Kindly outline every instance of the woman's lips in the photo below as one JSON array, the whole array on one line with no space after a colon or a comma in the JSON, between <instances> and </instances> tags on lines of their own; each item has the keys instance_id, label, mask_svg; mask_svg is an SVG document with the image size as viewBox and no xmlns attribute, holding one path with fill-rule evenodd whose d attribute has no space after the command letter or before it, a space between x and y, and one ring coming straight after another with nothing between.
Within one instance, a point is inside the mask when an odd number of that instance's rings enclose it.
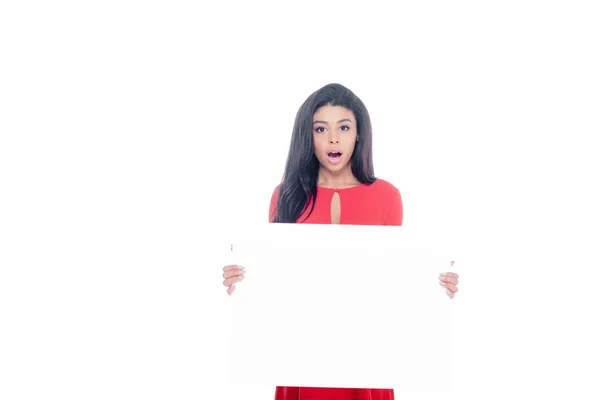
<instances>
[{"instance_id":1,"label":"woman's lips","mask_svg":"<svg viewBox=\"0 0 600 400\"><path fill-rule=\"evenodd\" d=\"M342 153L338 151L331 151L327 153L328 162L334 165L339 164L341 160L341 157Z\"/></svg>"}]
</instances>

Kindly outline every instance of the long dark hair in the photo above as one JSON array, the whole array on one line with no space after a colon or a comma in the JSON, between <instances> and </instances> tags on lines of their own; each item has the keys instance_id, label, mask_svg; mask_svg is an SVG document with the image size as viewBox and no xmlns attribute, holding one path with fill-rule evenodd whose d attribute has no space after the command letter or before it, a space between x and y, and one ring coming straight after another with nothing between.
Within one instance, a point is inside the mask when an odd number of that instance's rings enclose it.
<instances>
[{"instance_id":1,"label":"long dark hair","mask_svg":"<svg viewBox=\"0 0 600 400\"><path fill-rule=\"evenodd\" d=\"M360 183L372 184L375 180L372 153L372 129L369 113L360 98L347 88L340 84L332 83L321 88L310 95L301 106L298 111L295 119L288 156L284 173L279 189L279 193L274 221L280 223L295 223L306 210L312 199L312 206L309 215L313 211L317 193L317 183L319 167L319 162L314 153L313 132L313 115L321 107L326 105L337 106L342 106L353 112L357 122L357 134L359 138L351 157L351 171Z\"/></svg>"}]
</instances>

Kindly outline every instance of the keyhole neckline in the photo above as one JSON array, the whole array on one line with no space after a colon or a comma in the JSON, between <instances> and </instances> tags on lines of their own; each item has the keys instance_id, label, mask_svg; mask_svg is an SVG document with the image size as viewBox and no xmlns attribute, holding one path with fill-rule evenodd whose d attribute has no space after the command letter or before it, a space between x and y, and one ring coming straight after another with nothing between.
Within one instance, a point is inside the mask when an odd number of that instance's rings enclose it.
<instances>
[{"instance_id":1,"label":"keyhole neckline","mask_svg":"<svg viewBox=\"0 0 600 400\"><path fill-rule=\"evenodd\" d=\"M347 191L363 187L367 184L361 183L361 184L353 186L340 188L338 187L334 188L318 185L317 186L318 189L326 191L335 192Z\"/></svg>"}]
</instances>

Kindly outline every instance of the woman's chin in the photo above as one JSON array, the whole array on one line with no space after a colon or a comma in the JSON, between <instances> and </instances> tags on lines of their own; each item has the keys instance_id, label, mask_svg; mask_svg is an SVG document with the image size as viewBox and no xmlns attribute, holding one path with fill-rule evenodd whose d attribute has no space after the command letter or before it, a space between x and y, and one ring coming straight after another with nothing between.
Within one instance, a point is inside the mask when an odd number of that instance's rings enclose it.
<instances>
[{"instance_id":1,"label":"woman's chin","mask_svg":"<svg viewBox=\"0 0 600 400\"><path fill-rule=\"evenodd\" d=\"M324 164L321 164L321 168L322 168L331 173L337 174L343 172L344 172L348 169L348 165L347 163L333 164L334 165L328 163Z\"/></svg>"}]
</instances>

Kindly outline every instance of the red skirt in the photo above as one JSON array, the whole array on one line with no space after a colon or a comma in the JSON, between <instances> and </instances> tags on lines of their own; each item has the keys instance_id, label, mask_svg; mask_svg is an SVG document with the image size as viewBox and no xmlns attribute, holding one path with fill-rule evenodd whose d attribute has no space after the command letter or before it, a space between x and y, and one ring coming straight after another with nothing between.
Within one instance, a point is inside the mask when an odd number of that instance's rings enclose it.
<instances>
[{"instance_id":1,"label":"red skirt","mask_svg":"<svg viewBox=\"0 0 600 400\"><path fill-rule=\"evenodd\" d=\"M392 389L363 389L341 388L323 388L301 387L280 387L276 387L275 400L394 400L394 394Z\"/></svg>"}]
</instances>

